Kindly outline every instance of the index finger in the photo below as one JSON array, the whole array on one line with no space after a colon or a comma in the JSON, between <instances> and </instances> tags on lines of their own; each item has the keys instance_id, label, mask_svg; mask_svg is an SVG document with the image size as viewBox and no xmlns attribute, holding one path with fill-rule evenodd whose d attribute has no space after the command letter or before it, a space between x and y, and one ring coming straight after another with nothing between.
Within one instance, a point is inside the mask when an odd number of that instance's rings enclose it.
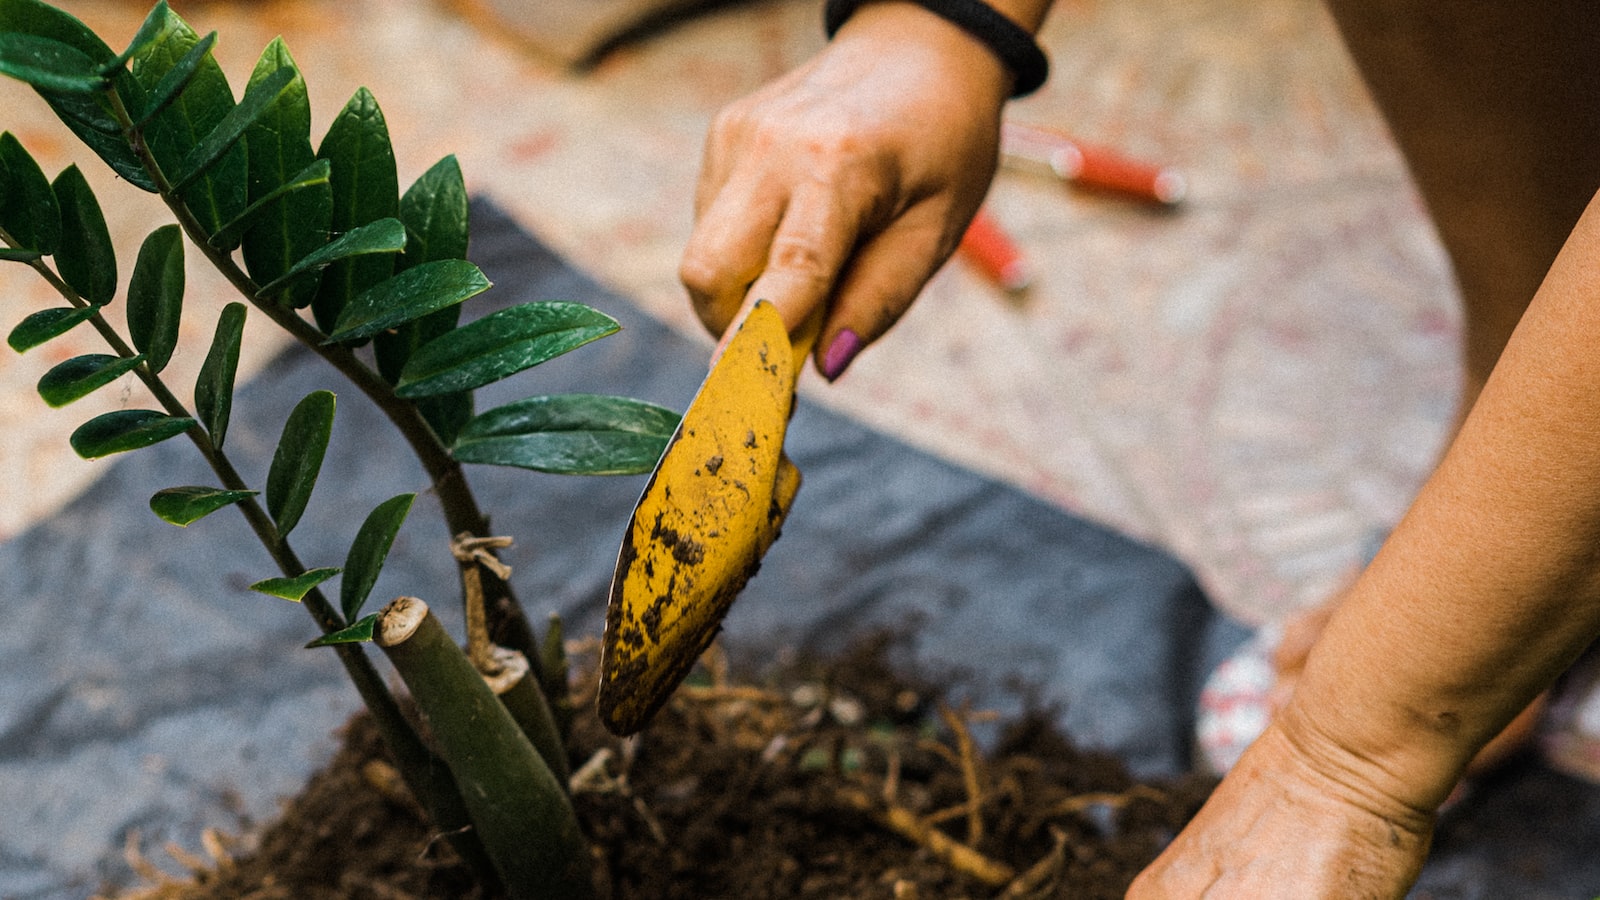
<instances>
[{"instance_id":1,"label":"index finger","mask_svg":"<svg viewBox=\"0 0 1600 900\"><path fill-rule=\"evenodd\" d=\"M688 291L693 308L708 332L720 337L737 318L748 288L764 269L774 235L787 207L786 195L763 189L766 180L758 177L741 177L721 186L696 223L680 262L679 279Z\"/></svg>"},{"instance_id":2,"label":"index finger","mask_svg":"<svg viewBox=\"0 0 1600 900\"><path fill-rule=\"evenodd\" d=\"M822 316L858 239L862 217L850 209L839 192L820 185L807 185L798 188L791 197L771 241L762 271L746 292L740 313L762 298L774 303L791 335L803 325Z\"/></svg>"}]
</instances>

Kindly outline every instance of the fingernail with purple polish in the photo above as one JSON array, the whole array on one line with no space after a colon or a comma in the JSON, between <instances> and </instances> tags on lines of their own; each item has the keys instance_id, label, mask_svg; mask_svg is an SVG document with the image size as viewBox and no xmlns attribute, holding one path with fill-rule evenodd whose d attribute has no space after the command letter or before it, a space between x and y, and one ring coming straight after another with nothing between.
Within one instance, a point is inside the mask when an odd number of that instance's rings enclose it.
<instances>
[{"instance_id":1,"label":"fingernail with purple polish","mask_svg":"<svg viewBox=\"0 0 1600 900\"><path fill-rule=\"evenodd\" d=\"M824 355L822 372L827 381L832 382L838 378L859 352L862 346L861 338L853 330L845 329L839 332L828 347Z\"/></svg>"}]
</instances>

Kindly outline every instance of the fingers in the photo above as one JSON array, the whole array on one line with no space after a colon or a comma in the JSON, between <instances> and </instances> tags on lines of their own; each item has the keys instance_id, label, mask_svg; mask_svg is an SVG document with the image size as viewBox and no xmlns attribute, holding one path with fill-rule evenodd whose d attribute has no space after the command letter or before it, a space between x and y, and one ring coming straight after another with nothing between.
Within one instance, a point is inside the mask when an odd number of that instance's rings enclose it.
<instances>
[{"instance_id":1,"label":"fingers","mask_svg":"<svg viewBox=\"0 0 1600 900\"><path fill-rule=\"evenodd\" d=\"M800 186L774 225L764 225L778 215L769 209L758 215L743 215L753 204L728 191L714 201L690 246L681 274L706 328L726 340L729 325L757 300L771 300L792 332L820 309L829 310L813 358L820 375L831 381L839 378L861 350L882 336L910 306L926 282L951 254L959 235L947 201L929 200L912 206L878 230L876 203L819 183ZM701 260L720 260L721 266L698 269Z\"/></svg>"},{"instance_id":2,"label":"fingers","mask_svg":"<svg viewBox=\"0 0 1600 900\"><path fill-rule=\"evenodd\" d=\"M744 179L722 185L701 214L680 262L679 276L689 293L693 308L708 332L721 337L739 312L748 289L766 265L773 238L788 204L786 194L764 189L759 179Z\"/></svg>"},{"instance_id":3,"label":"fingers","mask_svg":"<svg viewBox=\"0 0 1600 900\"><path fill-rule=\"evenodd\" d=\"M761 273L740 299L745 306L763 298L772 302L792 332L818 309L825 306L856 243L868 213L858 195L824 183L807 182L796 189L772 238Z\"/></svg>"},{"instance_id":4,"label":"fingers","mask_svg":"<svg viewBox=\"0 0 1600 900\"><path fill-rule=\"evenodd\" d=\"M883 16L882 27L898 37L911 28L929 52L884 54L878 41L838 39L811 61L720 113L708 136L696 198L697 221L678 270L698 317L711 334L725 336L731 323L757 299L771 300L792 332L826 312L814 359L826 378L838 378L859 350L883 334L903 313L928 278L949 255L994 172L1002 92L991 83L990 62L971 72L970 39L920 15Z\"/></svg>"},{"instance_id":5,"label":"fingers","mask_svg":"<svg viewBox=\"0 0 1600 900\"><path fill-rule=\"evenodd\" d=\"M1301 612L1286 622L1281 636L1273 651L1271 659L1275 674L1274 683L1268 697L1268 708L1274 716L1289 702L1311 651L1325 629L1341 597L1336 595L1319 606Z\"/></svg>"},{"instance_id":6,"label":"fingers","mask_svg":"<svg viewBox=\"0 0 1600 900\"><path fill-rule=\"evenodd\" d=\"M771 301L791 333L825 311L862 234L873 231L884 216L882 197L893 192L887 175L865 165L845 174L825 165L789 184L787 193L770 188L794 173L779 173L764 165L753 165L743 171L736 171L710 204L689 244L679 273L707 330L722 336L715 358L728 338L729 325L759 299Z\"/></svg>"},{"instance_id":7,"label":"fingers","mask_svg":"<svg viewBox=\"0 0 1600 900\"><path fill-rule=\"evenodd\" d=\"M926 202L913 207L877 231L862 207L845 205L838 193L818 187L801 191L788 207L772 237L758 277L746 287L736 278L725 279L718 293L705 290L702 320L726 342L728 326L760 298L773 302L791 333L819 310L827 309L826 319L813 355L819 374L831 382L841 376L860 351L886 333L914 301L922 287L953 251L959 230L952 227L946 203ZM748 237L742 254L760 243L758 237Z\"/></svg>"},{"instance_id":8,"label":"fingers","mask_svg":"<svg viewBox=\"0 0 1600 900\"><path fill-rule=\"evenodd\" d=\"M912 304L926 282L951 254L955 241L948 226L948 214L940 205L925 203L914 207L860 245L834 292L832 307L814 353L819 374L831 381L841 376L860 351L886 333Z\"/></svg>"}]
</instances>

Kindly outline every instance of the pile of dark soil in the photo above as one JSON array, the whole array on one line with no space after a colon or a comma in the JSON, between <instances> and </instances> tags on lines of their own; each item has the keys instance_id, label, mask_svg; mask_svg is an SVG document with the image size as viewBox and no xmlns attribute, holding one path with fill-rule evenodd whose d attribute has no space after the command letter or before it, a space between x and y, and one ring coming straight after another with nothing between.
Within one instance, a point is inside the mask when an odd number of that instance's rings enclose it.
<instances>
[{"instance_id":1,"label":"pile of dark soil","mask_svg":"<svg viewBox=\"0 0 1600 900\"><path fill-rule=\"evenodd\" d=\"M615 898L1056 898L1115 898L1197 810L1213 783L1193 777L1169 784L1137 783L1113 757L1079 751L1039 713L1003 725L982 751L970 732L985 716L944 706L945 690L891 666L887 639L874 640L825 665L797 666L755 681L731 681L716 661L680 692L642 736L623 742L605 733L592 713L593 681L585 679L576 694L572 742L575 806L592 843L607 896ZM123 900L483 898L489 900L404 790L369 722L359 716L348 725L335 760L288 803L281 818L244 840L206 835L207 862L176 852L194 873L183 882L164 877L147 861L133 860L149 883Z\"/></svg>"}]
</instances>

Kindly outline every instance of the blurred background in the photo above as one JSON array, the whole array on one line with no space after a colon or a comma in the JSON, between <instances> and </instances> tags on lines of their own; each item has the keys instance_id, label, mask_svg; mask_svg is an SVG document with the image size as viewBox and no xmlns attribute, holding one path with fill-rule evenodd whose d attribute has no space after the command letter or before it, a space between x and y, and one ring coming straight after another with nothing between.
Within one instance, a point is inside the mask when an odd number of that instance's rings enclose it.
<instances>
[{"instance_id":1,"label":"blurred background","mask_svg":"<svg viewBox=\"0 0 1600 900\"><path fill-rule=\"evenodd\" d=\"M1437 452L1456 397L1458 311L1444 258L1406 174L1325 13L1315 0L1059 0L1040 38L1054 66L1047 86L1008 108L1011 121L1046 128L1184 173L1189 193L1173 208L1066 185L1037 172L1002 169L986 209L1033 268L1032 286L1018 295L959 257L943 270L900 326L831 387L808 374L803 396L944 458L1008 482L1054 505L1168 549L1189 565L1219 607L1253 624L1323 598L1353 572L1365 548L1403 509ZM262 47L281 34L306 75L314 110L313 143L358 86L373 90L389 122L404 186L447 152L459 155L471 192L489 199L580 268L710 349L676 279L705 129L718 108L802 61L822 45L820 0L709 3L654 29L667 3L617 0L296 0L171 2L199 32L221 31L216 53L238 89ZM77 460L65 438L90 413L140 402L137 385L98 392L65 414L46 411L32 387L53 363L91 349L86 334L23 355L0 353L0 471L22 474L0 481L0 541L52 512L111 464ZM15 133L51 174L78 159L100 194L126 266L164 212L79 152L63 126L24 88L0 81L1 126ZM124 0L60 1L117 47L129 40L149 7ZM187 335L204 342L229 291L192 259ZM20 266L0 267L0 290L9 310L32 310L53 302L44 285ZM255 371L280 348L278 335L252 328L245 369Z\"/></svg>"}]
</instances>

